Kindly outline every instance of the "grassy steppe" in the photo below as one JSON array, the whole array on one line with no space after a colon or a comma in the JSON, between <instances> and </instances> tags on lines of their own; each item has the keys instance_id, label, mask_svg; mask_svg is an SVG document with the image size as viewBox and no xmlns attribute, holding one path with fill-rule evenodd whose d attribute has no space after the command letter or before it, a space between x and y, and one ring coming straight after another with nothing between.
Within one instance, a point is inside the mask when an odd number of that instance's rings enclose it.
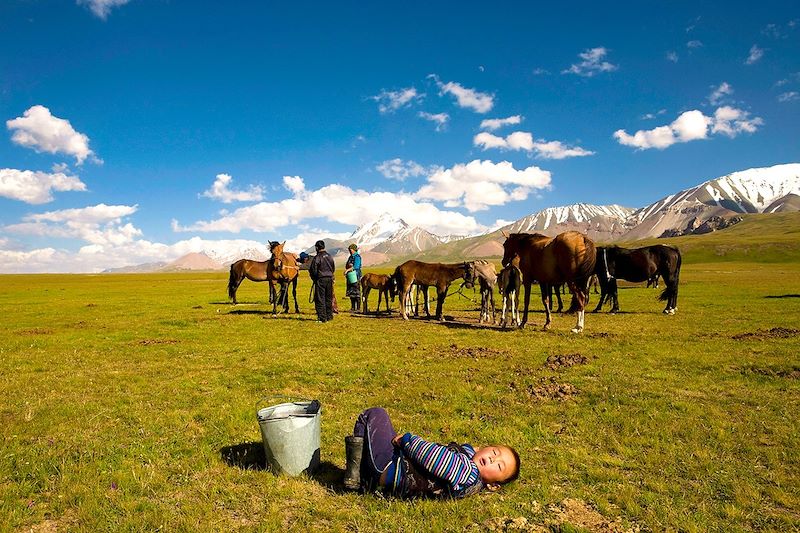
<instances>
[{"instance_id":1,"label":"grassy steppe","mask_svg":"<svg viewBox=\"0 0 800 533\"><path fill-rule=\"evenodd\" d=\"M551 333L539 330L544 318L537 304L530 328L515 332L477 327L476 303L459 296L448 298L444 312L455 320L447 323L340 315L331 323L315 325L305 272L300 289L302 316L270 316L265 284L243 283L236 308L225 299L226 276L222 273L0 276L0 333L0 529L131 530L388 530L401 531L482 529L495 517L526 517L531 525L555 520L547 506L571 497L592 503L604 516L653 531L785 531L800 528L800 342L800 294L797 223L757 221L771 252L758 255L736 233L705 235L706 245L686 249L677 316L662 316L656 290L637 287L620 290L621 314L589 314L584 335L569 334L575 317L556 315ZM518 448L523 460L521 479L498 494L483 494L468 500L403 502L340 492L338 482L344 462L343 440L360 409L374 405L386 406L400 431L410 430L435 440L509 444ZM279 478L260 467L255 403L272 393L322 400L322 471L313 478ZM547 356L576 353L587 356L587 364L558 369L545 367ZM541 389L552 381L567 391L567 399L541 399ZM715 246L729 246L736 260L716 255ZM343 304L343 282L336 287Z\"/></svg>"}]
</instances>

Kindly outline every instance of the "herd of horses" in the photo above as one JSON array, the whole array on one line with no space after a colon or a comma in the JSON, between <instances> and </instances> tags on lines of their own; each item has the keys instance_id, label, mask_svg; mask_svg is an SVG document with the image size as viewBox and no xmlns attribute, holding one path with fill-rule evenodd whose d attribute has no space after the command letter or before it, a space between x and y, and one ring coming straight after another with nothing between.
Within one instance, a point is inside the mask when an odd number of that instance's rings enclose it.
<instances>
[{"instance_id":1,"label":"herd of horses","mask_svg":"<svg viewBox=\"0 0 800 533\"><path fill-rule=\"evenodd\" d=\"M368 312L367 304L370 291L378 290L378 313L383 299L389 313L389 301L400 295L400 316L407 321L410 314L418 315L421 294L425 314L429 317L428 291L432 286L436 291L436 319L443 320L443 308L449 289L454 282L461 279L461 286L472 289L477 282L481 296L480 323L495 323L495 288L502 298L500 326L506 328L509 322L523 328L528 320L531 286L538 282L546 317L543 329L549 329L551 322L552 299L555 292L561 311L561 289L566 284L572 296L568 313L575 313L578 317L572 332L582 332L585 324L585 311L593 278L600 282L600 299L593 312L600 311L604 303L610 300L612 304L611 312L619 311L617 280L657 283L660 276L665 286L659 298L666 303L664 314L676 313L681 260L680 251L675 246L655 245L630 249L617 246L595 246L594 242L581 232L568 231L551 238L541 234L503 233L505 237L502 269L498 274L493 263L483 260L468 261L452 264L432 263L410 260L398 266L392 275L365 273L360 280L364 313ZM294 298L295 312L299 313L296 291L301 262L299 256L283 251L284 243L270 242L271 259L265 261L239 260L231 265L228 286L228 296L236 304L236 291L244 279L269 282L273 315L280 304L285 312L289 312L289 288ZM519 298L523 297L520 319Z\"/></svg>"}]
</instances>

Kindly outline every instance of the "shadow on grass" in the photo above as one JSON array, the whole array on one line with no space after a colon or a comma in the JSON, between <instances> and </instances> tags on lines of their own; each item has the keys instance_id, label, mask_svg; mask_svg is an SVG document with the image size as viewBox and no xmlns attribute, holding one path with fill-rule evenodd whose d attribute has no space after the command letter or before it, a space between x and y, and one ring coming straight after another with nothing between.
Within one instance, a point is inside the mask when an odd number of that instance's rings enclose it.
<instances>
[{"instance_id":1,"label":"shadow on grass","mask_svg":"<svg viewBox=\"0 0 800 533\"><path fill-rule=\"evenodd\" d=\"M266 458L263 444L260 440L222 447L219 451L221 459L229 466L245 470L269 470L266 465ZM346 489L343 484L345 470L328 461L322 461L315 472L308 474L309 478L330 490L340 494L353 492Z\"/></svg>"},{"instance_id":2,"label":"shadow on grass","mask_svg":"<svg viewBox=\"0 0 800 533\"><path fill-rule=\"evenodd\" d=\"M230 446L226 446L220 449L220 457L228 466L235 467L246 470L266 470L266 459L264 447L261 441L255 442L248 442Z\"/></svg>"},{"instance_id":3,"label":"shadow on grass","mask_svg":"<svg viewBox=\"0 0 800 533\"><path fill-rule=\"evenodd\" d=\"M764 296L764 298L771 299L775 299L796 298L800 298L800 294L784 294L782 295L770 295Z\"/></svg>"}]
</instances>

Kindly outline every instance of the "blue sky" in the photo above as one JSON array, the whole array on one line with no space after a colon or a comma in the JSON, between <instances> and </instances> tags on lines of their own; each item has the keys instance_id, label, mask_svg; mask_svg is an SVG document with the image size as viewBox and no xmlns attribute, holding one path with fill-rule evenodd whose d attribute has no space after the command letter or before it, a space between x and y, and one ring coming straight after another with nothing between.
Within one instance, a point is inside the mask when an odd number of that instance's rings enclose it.
<instances>
[{"instance_id":1,"label":"blue sky","mask_svg":"<svg viewBox=\"0 0 800 533\"><path fill-rule=\"evenodd\" d=\"M800 5L793 2L617 2L611 7L582 1L563 7L518 1L490 7L485 3L299 3L126 0L7 0L0 4L0 116L5 126L0 139L0 271L87 271L170 258L205 248L224 250L281 238L303 248L322 235L343 235L385 211L440 234L481 232L547 207L582 202L640 207L670 193L737 170L800 161Z\"/></svg>"}]
</instances>

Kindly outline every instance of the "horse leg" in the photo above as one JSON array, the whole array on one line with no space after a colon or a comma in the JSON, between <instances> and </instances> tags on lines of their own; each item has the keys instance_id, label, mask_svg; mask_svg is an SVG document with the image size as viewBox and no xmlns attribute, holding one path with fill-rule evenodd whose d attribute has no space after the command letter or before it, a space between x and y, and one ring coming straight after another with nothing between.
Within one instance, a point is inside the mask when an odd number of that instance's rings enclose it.
<instances>
[{"instance_id":1,"label":"horse leg","mask_svg":"<svg viewBox=\"0 0 800 533\"><path fill-rule=\"evenodd\" d=\"M507 327L506 312L508 301L509 294L507 293L503 295L503 302L501 315L500 326L504 329Z\"/></svg>"},{"instance_id":2,"label":"horse leg","mask_svg":"<svg viewBox=\"0 0 800 533\"><path fill-rule=\"evenodd\" d=\"M549 330L551 321L551 313L550 308L551 298L550 293L552 285L543 283L540 282L541 293L542 301L544 305L546 316L546 320L542 330Z\"/></svg>"},{"instance_id":3,"label":"horse leg","mask_svg":"<svg viewBox=\"0 0 800 533\"><path fill-rule=\"evenodd\" d=\"M444 302L447 292L447 287L446 285L442 291L442 288L437 286L437 297L436 316L436 320L443 321L443 306ZM426 299L427 301L427 294Z\"/></svg>"},{"instance_id":4,"label":"horse leg","mask_svg":"<svg viewBox=\"0 0 800 533\"><path fill-rule=\"evenodd\" d=\"M581 333L584 327L584 315L585 305L588 299L588 285L584 293L584 288L580 287L575 282L570 282L568 285L577 303L577 317L576 326L571 331L574 333Z\"/></svg>"},{"instance_id":5,"label":"horse leg","mask_svg":"<svg viewBox=\"0 0 800 533\"><path fill-rule=\"evenodd\" d=\"M294 299L295 307L295 312L296 314L300 314L300 312L298 304L296 292L298 280L299 275L293 279L292 286L292 294Z\"/></svg>"},{"instance_id":6,"label":"horse leg","mask_svg":"<svg viewBox=\"0 0 800 533\"><path fill-rule=\"evenodd\" d=\"M558 304L557 313L562 313L563 309L562 292L564 285L562 285L561 288L557 288L555 292L556 292L556 296ZM552 309L552 300L550 303Z\"/></svg>"},{"instance_id":7,"label":"horse leg","mask_svg":"<svg viewBox=\"0 0 800 533\"><path fill-rule=\"evenodd\" d=\"M364 314L368 314L368 296L371 290L370 286L365 286L362 291L363 309Z\"/></svg>"},{"instance_id":8,"label":"horse leg","mask_svg":"<svg viewBox=\"0 0 800 533\"><path fill-rule=\"evenodd\" d=\"M411 291L413 283L405 283L404 281L401 294L403 295L401 309L401 316L403 320L408 320L408 313L410 305Z\"/></svg>"},{"instance_id":9,"label":"horse leg","mask_svg":"<svg viewBox=\"0 0 800 533\"><path fill-rule=\"evenodd\" d=\"M611 282L611 288L612 306L611 313L617 313L619 310L618 295L618 291L617 280L613 279Z\"/></svg>"},{"instance_id":10,"label":"horse leg","mask_svg":"<svg viewBox=\"0 0 800 533\"><path fill-rule=\"evenodd\" d=\"M519 327L522 328L527 324L530 299L531 285L530 281L524 283L524 305L522 322L520 323Z\"/></svg>"}]
</instances>

